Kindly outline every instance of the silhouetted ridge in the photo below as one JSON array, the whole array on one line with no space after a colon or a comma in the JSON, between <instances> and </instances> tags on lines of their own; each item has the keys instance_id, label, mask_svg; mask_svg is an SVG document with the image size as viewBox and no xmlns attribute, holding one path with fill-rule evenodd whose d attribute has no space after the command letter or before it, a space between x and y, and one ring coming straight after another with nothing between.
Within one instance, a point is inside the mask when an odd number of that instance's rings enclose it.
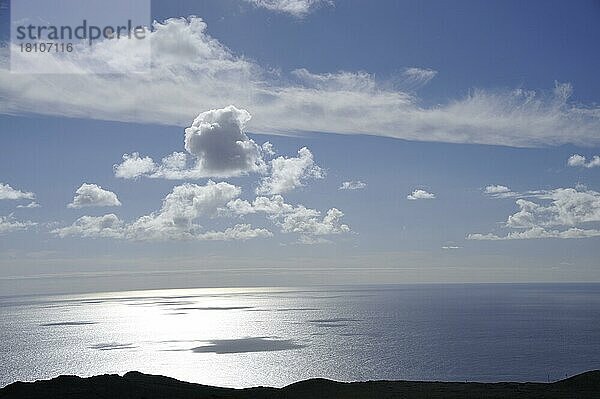
<instances>
[{"instance_id":1,"label":"silhouetted ridge","mask_svg":"<svg viewBox=\"0 0 600 399\"><path fill-rule=\"evenodd\" d=\"M320 399L399 398L412 399L427 398L431 399L512 398L535 399L600 398L600 370L583 373L554 383L514 383L510 382L492 383L430 382L398 381L375 381L346 383L317 378L298 382L282 388L257 387L243 389L221 388L186 382L163 376L149 375L134 371L127 373L123 376L113 375L102 375L85 378L74 376L60 376L53 379L33 382L16 382L0 389L0 399L191 399L201 399L205 398L220 399Z\"/></svg>"}]
</instances>

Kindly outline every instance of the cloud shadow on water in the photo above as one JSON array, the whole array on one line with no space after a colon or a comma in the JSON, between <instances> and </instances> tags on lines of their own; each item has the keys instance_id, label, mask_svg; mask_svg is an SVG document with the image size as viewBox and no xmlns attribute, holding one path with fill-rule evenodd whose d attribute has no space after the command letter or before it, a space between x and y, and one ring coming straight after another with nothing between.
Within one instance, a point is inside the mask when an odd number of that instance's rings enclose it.
<instances>
[{"instance_id":1,"label":"cloud shadow on water","mask_svg":"<svg viewBox=\"0 0 600 399\"><path fill-rule=\"evenodd\" d=\"M195 353L206 353L227 354L281 351L285 350L300 349L307 345L300 344L288 339L275 339L271 337L249 337L237 339L226 339L206 341L210 344L190 349Z\"/></svg>"},{"instance_id":2,"label":"cloud shadow on water","mask_svg":"<svg viewBox=\"0 0 600 399\"><path fill-rule=\"evenodd\" d=\"M128 343L122 343L112 342L110 343L100 343L90 346L91 349L101 350L104 351L113 350L134 349L138 347L132 344Z\"/></svg>"},{"instance_id":3,"label":"cloud shadow on water","mask_svg":"<svg viewBox=\"0 0 600 399\"><path fill-rule=\"evenodd\" d=\"M45 323L40 325L44 327L59 326L73 326L90 325L97 324L97 322L91 321L67 321L63 322L59 322Z\"/></svg>"}]
</instances>

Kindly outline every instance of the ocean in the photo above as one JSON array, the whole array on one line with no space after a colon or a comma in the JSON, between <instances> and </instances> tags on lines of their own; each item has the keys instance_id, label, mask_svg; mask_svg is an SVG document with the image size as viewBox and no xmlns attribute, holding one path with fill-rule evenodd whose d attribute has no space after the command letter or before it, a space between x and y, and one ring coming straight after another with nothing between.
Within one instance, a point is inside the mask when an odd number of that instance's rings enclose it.
<instances>
[{"instance_id":1,"label":"ocean","mask_svg":"<svg viewBox=\"0 0 600 399\"><path fill-rule=\"evenodd\" d=\"M279 387L302 379L321 377L344 381L390 379L461 381L541 381L554 380L592 369L600 369L600 284L433 284L429 285L404 285L286 288L191 289L138 291L57 296L0 296L0 387L18 380L26 381L51 378L61 374L86 376L135 370L204 384L233 387L265 385Z\"/></svg>"}]
</instances>

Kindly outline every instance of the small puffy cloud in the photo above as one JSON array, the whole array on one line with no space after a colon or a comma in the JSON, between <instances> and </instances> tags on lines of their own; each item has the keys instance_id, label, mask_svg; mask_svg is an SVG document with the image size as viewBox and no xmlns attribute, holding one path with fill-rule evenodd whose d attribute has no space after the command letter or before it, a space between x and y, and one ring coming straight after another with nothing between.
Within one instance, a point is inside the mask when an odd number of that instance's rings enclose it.
<instances>
[{"instance_id":1,"label":"small puffy cloud","mask_svg":"<svg viewBox=\"0 0 600 399\"><path fill-rule=\"evenodd\" d=\"M24 199L35 200L35 194L31 192L24 192L20 190L12 188L10 185L6 184L0 183L0 200L20 200Z\"/></svg>"},{"instance_id":2,"label":"small puffy cloud","mask_svg":"<svg viewBox=\"0 0 600 399\"><path fill-rule=\"evenodd\" d=\"M502 185L489 185L484 188L484 194L488 195L495 198L508 198L513 197L519 195L513 192L509 187Z\"/></svg>"},{"instance_id":3,"label":"small puffy cloud","mask_svg":"<svg viewBox=\"0 0 600 399\"><path fill-rule=\"evenodd\" d=\"M139 153L135 152L130 155L128 154L123 154L123 162L120 164L115 164L113 167L115 176L119 178L130 179L145 175L153 172L158 168L150 157L140 157Z\"/></svg>"},{"instance_id":4,"label":"small puffy cloud","mask_svg":"<svg viewBox=\"0 0 600 399\"><path fill-rule=\"evenodd\" d=\"M568 166L584 166L586 163L586 159L585 157L578 154L573 154L575 155L570 156L567 162Z\"/></svg>"},{"instance_id":5,"label":"small puffy cloud","mask_svg":"<svg viewBox=\"0 0 600 399\"><path fill-rule=\"evenodd\" d=\"M330 0L244 0L247 2L251 3L257 7L264 8L271 11L283 13L291 15L295 17L302 18L319 6L334 3Z\"/></svg>"},{"instance_id":6,"label":"small puffy cloud","mask_svg":"<svg viewBox=\"0 0 600 399\"><path fill-rule=\"evenodd\" d=\"M125 223L118 218L114 213L101 216L83 216L70 226L59 228L52 230L52 233L57 235L62 238L69 236L78 236L86 238L123 238L125 233Z\"/></svg>"},{"instance_id":7,"label":"small puffy cloud","mask_svg":"<svg viewBox=\"0 0 600 399\"><path fill-rule=\"evenodd\" d=\"M350 232L350 229L348 225L341 223L341 219L345 214L336 208L330 208L325 215L320 219L320 213L314 210L301 207L293 212L285 215L281 223L282 231L290 233L300 233L304 235L317 235L315 236L338 234Z\"/></svg>"},{"instance_id":8,"label":"small puffy cloud","mask_svg":"<svg viewBox=\"0 0 600 399\"><path fill-rule=\"evenodd\" d=\"M244 130L251 117L249 112L231 105L221 109L213 109L199 114L189 127L185 129L184 144L186 152L175 152L163 158L159 164L149 157L142 157L137 153L123 155L123 162L114 166L115 176L127 179L136 178L140 176L178 180L185 179L198 179L206 177L227 177L238 176L256 172L265 172L266 166L263 155L270 156L274 154L273 147L269 142L259 146L245 134Z\"/></svg>"},{"instance_id":9,"label":"small puffy cloud","mask_svg":"<svg viewBox=\"0 0 600 399\"><path fill-rule=\"evenodd\" d=\"M445 245L441 247L441 248L445 250L454 250L461 249L462 247L454 245Z\"/></svg>"},{"instance_id":10,"label":"small puffy cloud","mask_svg":"<svg viewBox=\"0 0 600 399\"><path fill-rule=\"evenodd\" d=\"M367 184L359 180L357 181L344 181L338 189L339 190L357 190L364 189L367 185Z\"/></svg>"},{"instance_id":11,"label":"small puffy cloud","mask_svg":"<svg viewBox=\"0 0 600 399\"><path fill-rule=\"evenodd\" d=\"M486 186L484 192L487 194L499 194L506 193L511 191L508 187L501 185L488 185L490 186Z\"/></svg>"},{"instance_id":12,"label":"small puffy cloud","mask_svg":"<svg viewBox=\"0 0 600 399\"><path fill-rule=\"evenodd\" d=\"M573 154L575 155L570 156L567 162L568 166L575 167L582 167L589 168L600 167L600 156L597 155L593 156L591 160L587 161L586 157L578 154Z\"/></svg>"},{"instance_id":13,"label":"small puffy cloud","mask_svg":"<svg viewBox=\"0 0 600 399\"><path fill-rule=\"evenodd\" d=\"M409 200L416 200L431 199L435 199L437 195L433 194L421 189L415 189L412 193L407 196L408 201Z\"/></svg>"},{"instance_id":14,"label":"small puffy cloud","mask_svg":"<svg viewBox=\"0 0 600 399\"><path fill-rule=\"evenodd\" d=\"M271 173L262 179L260 185L256 190L257 194L281 194L302 186L306 180L311 178L320 179L324 178L325 174L323 170L314 163L313 155L308 148L304 147L298 151L298 157L285 157L281 156L271 160L269 168Z\"/></svg>"},{"instance_id":15,"label":"small puffy cloud","mask_svg":"<svg viewBox=\"0 0 600 399\"><path fill-rule=\"evenodd\" d=\"M198 235L197 239L208 240L231 241L231 240L242 241L255 238L266 238L274 236L269 230L261 228L252 228L252 226L248 224L238 224L233 227L228 228L223 231L211 231Z\"/></svg>"},{"instance_id":16,"label":"small puffy cloud","mask_svg":"<svg viewBox=\"0 0 600 399\"><path fill-rule=\"evenodd\" d=\"M29 229L28 228L36 225L37 223L30 221L20 221L16 220L12 214L6 216L0 216L0 234L16 231Z\"/></svg>"},{"instance_id":17,"label":"small puffy cloud","mask_svg":"<svg viewBox=\"0 0 600 399\"><path fill-rule=\"evenodd\" d=\"M258 213L266 213L276 224L280 226L283 233L297 233L307 236L333 235L351 232L350 226L340 222L344 214L336 208L329 209L325 215L321 217L321 212L317 210L308 208L302 205L292 205L285 202L284 198L280 195L274 195L270 197L256 197L253 202L237 199L228 203L227 208L235 214L244 215Z\"/></svg>"},{"instance_id":18,"label":"small puffy cloud","mask_svg":"<svg viewBox=\"0 0 600 399\"><path fill-rule=\"evenodd\" d=\"M599 229L589 225L600 224L600 193L592 190L581 191L573 188L559 188L552 190L529 192L528 199L520 198L515 201L519 210L508 217L504 227L514 230L503 236L490 233L483 234L479 233L469 234L467 238L473 240L505 240L551 238L584 238L598 236Z\"/></svg>"},{"instance_id":19,"label":"small puffy cloud","mask_svg":"<svg viewBox=\"0 0 600 399\"><path fill-rule=\"evenodd\" d=\"M17 208L38 208L42 206L35 201L33 201L25 205L17 205Z\"/></svg>"},{"instance_id":20,"label":"small puffy cloud","mask_svg":"<svg viewBox=\"0 0 600 399\"><path fill-rule=\"evenodd\" d=\"M118 199L116 194L101 187L95 184L90 184L84 183L76 190L76 194L72 202L67 205L68 208L98 207L119 206L122 204Z\"/></svg>"}]
</instances>

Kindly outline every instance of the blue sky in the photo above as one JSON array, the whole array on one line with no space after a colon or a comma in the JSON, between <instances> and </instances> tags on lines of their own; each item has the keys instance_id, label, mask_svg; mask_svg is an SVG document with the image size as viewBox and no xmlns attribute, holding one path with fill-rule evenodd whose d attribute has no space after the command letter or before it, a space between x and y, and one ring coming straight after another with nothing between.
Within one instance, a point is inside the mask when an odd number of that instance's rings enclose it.
<instances>
[{"instance_id":1,"label":"blue sky","mask_svg":"<svg viewBox=\"0 0 600 399\"><path fill-rule=\"evenodd\" d=\"M554 281L599 281L597 262L600 219L600 162L593 159L600 153L599 54L595 50L600 34L598 2L457 2L323 2L292 1L302 12L283 9L279 1L153 1L152 17L162 23L153 34L153 72L148 75L29 75L0 70L0 198L0 294L173 287L358 283ZM252 201L262 197L272 205L281 197L287 211L265 211ZM160 159L176 151L186 164L171 168ZM107 61L134 62L135 54L114 52ZM124 160L134 154L152 165L146 169ZM364 188L340 190L344 181ZM270 141L276 154L261 146ZM1 9L3 22L8 20L7 9ZM40 207L24 208L33 201Z\"/></svg>"}]
</instances>

